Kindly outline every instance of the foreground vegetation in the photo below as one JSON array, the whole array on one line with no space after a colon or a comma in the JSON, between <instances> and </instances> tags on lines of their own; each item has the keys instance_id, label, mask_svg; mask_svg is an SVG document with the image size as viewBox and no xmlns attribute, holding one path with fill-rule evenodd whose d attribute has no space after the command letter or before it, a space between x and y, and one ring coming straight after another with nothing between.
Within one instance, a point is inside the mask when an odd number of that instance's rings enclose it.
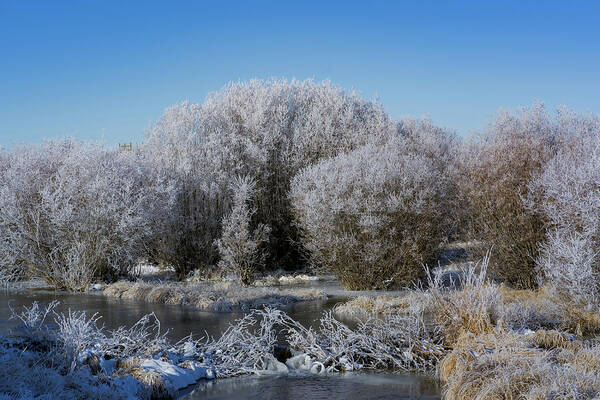
<instances>
[{"instance_id":1,"label":"foreground vegetation","mask_svg":"<svg viewBox=\"0 0 600 400\"><path fill-rule=\"evenodd\" d=\"M600 313L586 310L545 291L515 290L490 282L485 278L486 264L479 269L473 268L463 272L463 279L454 283L459 289L443 286L439 276L430 278L430 286L425 290L412 291L401 297L358 298L337 307L336 313L366 321L383 321L386 326L401 317L418 319L425 328L419 333L421 339L439 346L439 355L432 359L436 362L432 367L443 384L443 396L447 400L490 399L590 399L600 397L600 344L597 338L600 333Z\"/></svg>"},{"instance_id":2,"label":"foreground vegetation","mask_svg":"<svg viewBox=\"0 0 600 400\"><path fill-rule=\"evenodd\" d=\"M174 398L179 390L202 379L224 378L248 374L288 373L327 374L358 370L386 370L434 374L442 381L444 398L451 400L512 398L541 399L553 398L568 399L595 398L600 395L600 344L596 338L600 333L600 314L563 301L544 290L515 290L486 280L488 259L481 264L461 271L460 278L444 286L440 274L430 275L428 288L410 291L400 297L359 297L321 316L319 330L307 329L280 310L269 308L252 311L235 323L220 338L195 338L191 336L173 344L161 333L159 321L150 314L131 327L107 332L98 327L99 316L86 316L83 312L54 313L55 302L43 308L36 304L12 315L23 323L19 328L0 338L0 361L6 368L1 368L0 393L23 398L53 391L61 398L85 397L90 398ZM353 329L336 318L334 314L355 318L358 323ZM36 376L46 375L47 386ZM281 346L282 337L288 345Z\"/></svg>"},{"instance_id":3,"label":"foreground vegetation","mask_svg":"<svg viewBox=\"0 0 600 400\"><path fill-rule=\"evenodd\" d=\"M404 371L426 371L433 363L421 357L430 351L421 347L427 343L407 334L416 328L412 323L406 324L403 318L398 319L397 324L385 325L380 323L364 324L353 330L338 321L329 313L323 315L319 332L306 328L279 310L267 308L253 311L239 320L218 338L195 338L191 335L177 343L170 343L161 331L160 322L152 315L147 315L131 327L107 332L98 327L98 315L88 316L83 312L55 313L56 302L43 307L35 303L30 307L13 311L13 317L23 322L17 329L0 338L0 395L21 398L37 398L43 394L67 399L76 398L142 398L169 399L177 396L177 391L202 379L224 378L248 374L283 374L292 371L308 374L323 374L365 369L392 369ZM282 349L279 344L283 335L290 346ZM429 344L434 350L439 351L437 346Z\"/></svg>"}]
</instances>

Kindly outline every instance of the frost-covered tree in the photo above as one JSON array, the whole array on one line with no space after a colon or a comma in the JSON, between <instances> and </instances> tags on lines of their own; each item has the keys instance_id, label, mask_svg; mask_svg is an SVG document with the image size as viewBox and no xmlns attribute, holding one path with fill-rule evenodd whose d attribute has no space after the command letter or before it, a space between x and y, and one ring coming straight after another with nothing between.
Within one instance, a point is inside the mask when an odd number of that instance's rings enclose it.
<instances>
[{"instance_id":1,"label":"frost-covered tree","mask_svg":"<svg viewBox=\"0 0 600 400\"><path fill-rule=\"evenodd\" d=\"M0 173L0 247L0 261L4 270L16 267L23 276L31 266L32 259L29 255L31 247L27 242L28 237L34 238L42 233L36 233L35 226L40 224L41 191L46 184L51 181L70 146L66 141L60 141L42 146L21 146L10 152L4 151Z\"/></svg>"},{"instance_id":2,"label":"frost-covered tree","mask_svg":"<svg viewBox=\"0 0 600 400\"><path fill-rule=\"evenodd\" d=\"M260 224L252 230L252 219L257 210L251 205L256 183L247 177L236 178L232 184L233 198L233 204L231 212L224 218L221 238L217 241L220 257L219 266L224 272L234 274L243 285L249 285L254 279L253 274L265 264L265 254L261 247L268 237L269 229L266 225Z\"/></svg>"},{"instance_id":3,"label":"frost-covered tree","mask_svg":"<svg viewBox=\"0 0 600 400\"><path fill-rule=\"evenodd\" d=\"M144 161L162 179L170 183L175 200L152 241L150 248L150 258L155 261L172 266L180 278L184 278L191 270L208 267L218 262L218 250L214 242L220 235L222 220L230 204L227 180L217 180L213 173L214 169L203 146L203 136L201 129L200 106L196 104L184 103L167 108L160 119L148 130L148 136L143 148Z\"/></svg>"},{"instance_id":4,"label":"frost-covered tree","mask_svg":"<svg viewBox=\"0 0 600 400\"><path fill-rule=\"evenodd\" d=\"M464 222L464 205L460 203L457 194L460 169L456 166L457 155L461 148L461 143L454 133L433 124L429 119L405 118L399 121L398 133L405 139L404 144L405 151L422 155L429 159L434 167L444 179L444 206L446 210L439 222L440 228L446 235L449 240L455 239L460 230L460 224Z\"/></svg>"},{"instance_id":5,"label":"frost-covered tree","mask_svg":"<svg viewBox=\"0 0 600 400\"><path fill-rule=\"evenodd\" d=\"M556 291L559 296L581 304L600 304L600 118L587 115L578 115L562 109L559 115L561 125L570 139L567 145L545 167L542 175L530 185L530 198L539 200L530 202L548 221L548 239L542 246L538 261L541 281Z\"/></svg>"},{"instance_id":6,"label":"frost-covered tree","mask_svg":"<svg viewBox=\"0 0 600 400\"><path fill-rule=\"evenodd\" d=\"M19 233L15 231L14 227L10 220L5 217L5 213L0 212L0 285L4 284L22 277L22 270L17 263L16 252L12 250L14 246L17 246L21 239ZM3 184L6 179L6 172L10 165L10 154L5 150L0 147L0 204L2 204L12 197L8 186Z\"/></svg>"},{"instance_id":7,"label":"frost-covered tree","mask_svg":"<svg viewBox=\"0 0 600 400\"><path fill-rule=\"evenodd\" d=\"M100 145L79 143L71 140L49 141L37 146L19 147L9 154L9 167L2 173L0 195L0 227L3 239L2 244L9 257L2 262L12 262L27 272L40 275L53 285L74 290L84 289L97 277L110 279L129 271L146 252L146 244L153 236L169 205L170 195L167 185L161 186L149 170L142 165L136 154L111 151Z\"/></svg>"},{"instance_id":8,"label":"frost-covered tree","mask_svg":"<svg viewBox=\"0 0 600 400\"><path fill-rule=\"evenodd\" d=\"M184 259L177 261L183 265L198 265L203 260L214 261L217 253L212 243L220 236L220 223L230 207L231 198L227 198L228 186L236 176L249 176L256 181L255 205L257 222L270 226L268 264L272 267L279 266L291 268L297 266L300 260L297 243L297 234L293 225L288 196L290 181L300 169L317 161L350 151L369 142L383 142L397 131L397 124L389 118L380 105L362 98L354 92L348 93L326 82L273 80L230 83L220 91L209 95L202 105L184 103L167 109L162 117L148 132L144 152L159 166L173 172L181 189L178 221L171 229L182 233ZM197 185L202 188L197 196Z\"/></svg>"},{"instance_id":9,"label":"frost-covered tree","mask_svg":"<svg viewBox=\"0 0 600 400\"><path fill-rule=\"evenodd\" d=\"M523 109L517 115L502 111L484 134L466 143L458 160L461 173L457 175L459 201L468 212L467 226L472 228L471 239L483 241L486 248L492 247L490 271L492 276L520 288L531 288L537 286L535 261L539 254L540 245L546 237L544 216L530 209L526 203L530 183L539 177L545 165L557 152L565 135L563 121L550 115L540 103Z\"/></svg>"},{"instance_id":10,"label":"frost-covered tree","mask_svg":"<svg viewBox=\"0 0 600 400\"><path fill-rule=\"evenodd\" d=\"M435 151L428 155L423 146L416 152L415 143L404 136L395 139L384 145L369 144L348 154L343 154L303 169L292 181L291 199L304 246L309 252L313 263L326 268L334 273L347 289L378 289L409 285L423 274L423 264L431 261L437 247L444 237L443 215L446 208L449 184L448 178L440 168L439 154Z\"/></svg>"}]
</instances>

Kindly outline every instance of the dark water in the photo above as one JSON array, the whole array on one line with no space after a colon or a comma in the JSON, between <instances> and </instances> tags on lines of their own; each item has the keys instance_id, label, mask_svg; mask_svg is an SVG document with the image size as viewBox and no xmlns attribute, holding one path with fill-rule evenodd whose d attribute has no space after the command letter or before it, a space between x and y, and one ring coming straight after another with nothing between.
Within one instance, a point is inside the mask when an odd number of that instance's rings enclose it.
<instances>
[{"instance_id":1,"label":"dark water","mask_svg":"<svg viewBox=\"0 0 600 400\"><path fill-rule=\"evenodd\" d=\"M185 396L186 400L209 399L292 399L313 400L324 399L328 400L389 399L440 399L440 391L436 384L430 380L420 376L376 373L355 373L323 376L305 375L246 377L212 381L201 383L190 393ZM29 290L18 294L12 293L0 292L0 333L19 324L14 320L8 320L11 314L9 308L18 309L24 305L29 306L35 301L45 304L57 299L60 303L56 310L85 310L90 316L95 313L101 316L100 322L108 329L114 329L120 326L131 326L146 314L154 312L159 319L163 330L169 329L169 339L176 341L192 333L196 336L201 336L207 333L212 336L219 336L237 319L242 317L244 313L218 313L199 311L185 307L111 298L100 295ZM326 301L302 302L289 306L284 309L290 316L304 325L318 328L318 320L323 311L330 309L342 298L334 298Z\"/></svg>"},{"instance_id":2,"label":"dark water","mask_svg":"<svg viewBox=\"0 0 600 400\"><path fill-rule=\"evenodd\" d=\"M146 314L154 312L160 321L162 330L169 330L168 336L172 340L176 341L192 333L196 336L203 336L207 333L212 336L220 336L230 325L243 316L244 312L222 313L200 311L185 307L132 300L126 300L103 296L98 294L76 294L61 292L31 290L16 294L0 292L0 333L19 324L17 320L8 320L11 314L9 306L17 310L25 306L30 306L35 301L41 304L47 304L56 299L61 303L55 310L59 311L76 310L85 310L89 317L95 313L102 317L98 322L107 329L114 329L120 326L131 326ZM318 327L318 318L324 310L331 309L340 299L331 299L324 301L302 302L287 306L284 310L293 318L306 326Z\"/></svg>"},{"instance_id":3,"label":"dark water","mask_svg":"<svg viewBox=\"0 0 600 400\"><path fill-rule=\"evenodd\" d=\"M326 376L302 375L290 376L246 377L212 381L198 385L194 391L183 398L187 400L211 399L216 400L267 400L271 399L292 400L380 400L403 399L441 399L439 388L436 383L423 377L410 375L398 375L378 373L347 373Z\"/></svg>"}]
</instances>

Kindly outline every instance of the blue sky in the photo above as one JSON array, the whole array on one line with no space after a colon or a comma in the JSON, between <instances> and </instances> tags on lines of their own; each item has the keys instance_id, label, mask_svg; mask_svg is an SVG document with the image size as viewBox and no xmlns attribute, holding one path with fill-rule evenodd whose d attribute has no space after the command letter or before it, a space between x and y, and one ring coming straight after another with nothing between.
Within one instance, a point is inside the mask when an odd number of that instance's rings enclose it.
<instances>
[{"instance_id":1,"label":"blue sky","mask_svg":"<svg viewBox=\"0 0 600 400\"><path fill-rule=\"evenodd\" d=\"M103 139L108 143L142 141L144 129L159 117L166 106L185 100L201 103L209 91L216 91L229 81L274 77L327 79L347 89L355 88L369 98L377 96L395 119L405 115L428 116L435 122L463 134L484 127L501 107L514 108L543 99L550 107L565 104L581 112L600 113L600 1L423 1L405 2L249 1L245 2L125 1L52 1L0 0L0 145L7 146L59 136L73 136L84 141Z\"/></svg>"}]
</instances>

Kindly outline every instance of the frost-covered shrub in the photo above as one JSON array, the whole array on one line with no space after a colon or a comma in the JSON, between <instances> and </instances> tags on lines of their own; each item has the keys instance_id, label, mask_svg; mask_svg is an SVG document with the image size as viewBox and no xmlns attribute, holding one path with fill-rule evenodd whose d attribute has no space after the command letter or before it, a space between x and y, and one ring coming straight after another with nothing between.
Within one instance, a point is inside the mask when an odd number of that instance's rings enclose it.
<instances>
[{"instance_id":1,"label":"frost-covered shrub","mask_svg":"<svg viewBox=\"0 0 600 400\"><path fill-rule=\"evenodd\" d=\"M562 297L582 304L598 304L600 300L600 195L600 119L592 116L578 116L564 111L562 118L570 129L571 141L559 154L547 164L542 175L531 186L531 197L541 199L532 203L548 220L549 232L538 259L542 282L547 282Z\"/></svg>"},{"instance_id":2,"label":"frost-covered shrub","mask_svg":"<svg viewBox=\"0 0 600 400\"><path fill-rule=\"evenodd\" d=\"M450 241L456 238L465 220L464 215L464 206L459 202L456 194L459 170L456 165L457 153L461 148L460 142L456 135L443 128L436 126L428 119L404 118L399 123L398 133L405 139L405 147L407 151L426 156L444 178L445 190L445 195L444 199L446 211L438 222Z\"/></svg>"},{"instance_id":3,"label":"frost-covered shrub","mask_svg":"<svg viewBox=\"0 0 600 400\"><path fill-rule=\"evenodd\" d=\"M430 261L444 234L442 220L448 185L447 179L438 167L436 158L414 152L404 139L399 138L383 146L368 145L347 155L342 155L321 162L300 172L292 181L291 196L297 224L301 230L303 244L310 253L313 262L332 271L347 289L372 289L407 285L423 274L423 264Z\"/></svg>"},{"instance_id":4,"label":"frost-covered shrub","mask_svg":"<svg viewBox=\"0 0 600 400\"><path fill-rule=\"evenodd\" d=\"M11 163L11 158L9 152L0 147L0 285L5 285L12 281L22 278L24 270L22 264L22 260L18 259L15 249L21 244L21 233L15 229L14 216L14 211L10 206L15 200L9 185L5 184L7 177L7 171Z\"/></svg>"},{"instance_id":5,"label":"frost-covered shrub","mask_svg":"<svg viewBox=\"0 0 600 400\"><path fill-rule=\"evenodd\" d=\"M445 129L434 125L429 119L405 118L399 122L398 131L401 137L405 139L404 144L405 151L420 154L430 159L433 164L441 173L451 169L457 145L457 140L456 136Z\"/></svg>"},{"instance_id":6,"label":"frost-covered shrub","mask_svg":"<svg viewBox=\"0 0 600 400\"><path fill-rule=\"evenodd\" d=\"M468 224L472 229L472 239L483 241L486 248L492 247L490 271L493 278L501 279L519 288L530 288L536 286L536 274L535 261L539 253L539 247L545 238L545 221L543 216L528 207L525 200L530 183L539 177L545 164L553 157L559 147L564 128L561 119L554 119L547 113L542 104L537 104L530 108L523 108L518 116L502 111L483 136L464 145L459 163L462 173L458 185L461 202L470 211Z\"/></svg>"},{"instance_id":7,"label":"frost-covered shrub","mask_svg":"<svg viewBox=\"0 0 600 400\"><path fill-rule=\"evenodd\" d=\"M56 337L62 351L65 356L70 372L74 371L77 364L77 359L80 353L97 343L103 336L97 325L97 321L101 318L95 314L88 318L84 311L73 311L69 309L67 314L61 313L56 313L54 319L57 326L56 333Z\"/></svg>"},{"instance_id":8,"label":"frost-covered shrub","mask_svg":"<svg viewBox=\"0 0 600 400\"><path fill-rule=\"evenodd\" d=\"M10 165L1 176L0 195L0 227L3 239L0 244L8 255L2 261L20 266L24 271L40 275L57 287L79 290L87 288L94 278L100 277L107 279L128 272L145 253L145 243L151 238L164 210L168 210L169 196L167 188L159 185L151 176L151 172L141 165L135 154L111 152L99 145L79 143L69 140L47 142L41 145L16 148L10 155Z\"/></svg>"},{"instance_id":9,"label":"frost-covered shrub","mask_svg":"<svg viewBox=\"0 0 600 400\"><path fill-rule=\"evenodd\" d=\"M217 244L220 255L219 268L228 273L233 273L242 284L249 285L253 280L253 273L264 265L265 256L260 247L267 239L269 228L263 224L259 224L253 231L251 225L252 219L256 212L251 203L255 188L255 182L247 177L243 177L235 180L232 185L233 195L233 204L231 212L223 221L222 235Z\"/></svg>"},{"instance_id":10,"label":"frost-covered shrub","mask_svg":"<svg viewBox=\"0 0 600 400\"><path fill-rule=\"evenodd\" d=\"M157 168L158 173L163 177L172 189L172 196L174 200L170 206L169 211L157 226L152 240L149 244L149 259L163 265L172 266L180 279L185 278L191 270L204 269L217 263L218 259L218 250L214 242L220 236L222 220L231 203L231 199L227 197L228 193L223 187L215 182L200 176L195 176Z\"/></svg>"},{"instance_id":11,"label":"frost-covered shrub","mask_svg":"<svg viewBox=\"0 0 600 400\"><path fill-rule=\"evenodd\" d=\"M390 119L380 105L363 99L353 92L347 93L327 82L272 80L265 81L253 80L249 82L229 84L220 91L209 95L202 105L185 103L167 109L161 119L148 132L144 151L155 164L174 173L181 190L181 204L174 214L179 213L179 218L171 228L174 232L183 232L182 238L203 238L190 240L190 247L182 246L187 251L178 251L182 258L179 263L198 267L201 259L210 264L215 261L218 254L213 242L220 237L221 221L230 208L231 198L226 196L230 184L236 176L249 176L257 182L254 201L256 222L270 226L268 264L272 266L295 267L300 260L297 243L297 234L293 225L288 196L290 181L298 170L319 160L352 150L371 141L382 142L397 129L396 123ZM200 195L196 195L197 182L201 183Z\"/></svg>"},{"instance_id":12,"label":"frost-covered shrub","mask_svg":"<svg viewBox=\"0 0 600 400\"><path fill-rule=\"evenodd\" d=\"M220 235L221 223L230 203L227 182L218 182L208 166L209 161L202 145L200 105L185 103L167 108L160 119L148 132L148 137L143 149L145 163L171 185L175 200L150 246L150 258L154 261L172 266L182 280L193 269L210 267L218 262L218 250L214 242Z\"/></svg>"}]
</instances>

